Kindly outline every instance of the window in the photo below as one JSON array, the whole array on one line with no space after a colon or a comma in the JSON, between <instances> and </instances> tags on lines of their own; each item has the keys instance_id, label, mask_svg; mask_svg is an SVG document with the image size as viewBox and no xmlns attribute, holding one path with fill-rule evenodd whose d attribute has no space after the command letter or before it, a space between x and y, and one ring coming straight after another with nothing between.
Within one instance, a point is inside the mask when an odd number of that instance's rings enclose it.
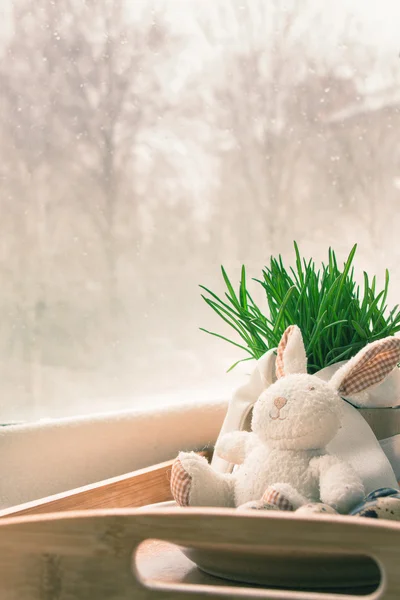
<instances>
[{"instance_id":1,"label":"window","mask_svg":"<svg viewBox=\"0 0 400 600\"><path fill-rule=\"evenodd\" d=\"M240 372L224 373L237 357L236 349L199 331L199 327L222 329L200 297L199 283L216 290L220 284L219 264L223 264L234 280L243 262L256 277L272 252L291 259L293 239L316 261L325 258L329 244L345 256L354 242L359 242L358 267L382 273L385 266L396 274L400 191L398 130L400 122L399 2L384 0L370 5L361 0L322 3L317 0L202 0L2 0L0 11L0 167L1 236L0 241L0 364L1 390L0 419L2 423L127 408L138 402L168 401L207 391L224 393L238 383ZM392 295L400 289L392 280Z\"/></svg>"}]
</instances>

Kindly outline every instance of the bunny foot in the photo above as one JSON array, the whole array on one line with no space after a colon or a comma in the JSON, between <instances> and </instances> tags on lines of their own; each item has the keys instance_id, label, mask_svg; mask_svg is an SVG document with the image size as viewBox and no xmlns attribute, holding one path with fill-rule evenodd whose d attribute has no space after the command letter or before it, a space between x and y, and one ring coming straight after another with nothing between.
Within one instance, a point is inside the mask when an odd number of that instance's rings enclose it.
<instances>
[{"instance_id":1,"label":"bunny foot","mask_svg":"<svg viewBox=\"0 0 400 600\"><path fill-rule=\"evenodd\" d=\"M173 464L170 483L172 495L179 506L208 506L233 507L233 480L231 476L218 473L213 470L205 458L193 452L187 453L182 451Z\"/></svg>"},{"instance_id":2,"label":"bunny foot","mask_svg":"<svg viewBox=\"0 0 400 600\"><path fill-rule=\"evenodd\" d=\"M189 505L189 498L192 478L183 466L181 461L178 457L173 464L171 473L171 477L170 486L173 497L178 505L183 507Z\"/></svg>"},{"instance_id":3,"label":"bunny foot","mask_svg":"<svg viewBox=\"0 0 400 600\"><path fill-rule=\"evenodd\" d=\"M260 500L246 502L238 507L238 509L268 510L293 511L299 506L305 503L307 501L293 488L287 484L275 484L268 487Z\"/></svg>"},{"instance_id":4,"label":"bunny foot","mask_svg":"<svg viewBox=\"0 0 400 600\"><path fill-rule=\"evenodd\" d=\"M267 504L271 504L278 507L279 510L289 511L293 511L308 502L300 493L288 484L282 483L278 483L268 487L262 497L261 501Z\"/></svg>"}]
</instances>

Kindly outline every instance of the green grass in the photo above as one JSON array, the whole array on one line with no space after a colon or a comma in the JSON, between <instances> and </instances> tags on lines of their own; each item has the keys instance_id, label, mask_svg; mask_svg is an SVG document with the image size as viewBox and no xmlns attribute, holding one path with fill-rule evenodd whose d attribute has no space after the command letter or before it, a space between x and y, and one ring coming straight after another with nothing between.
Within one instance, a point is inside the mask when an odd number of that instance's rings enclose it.
<instances>
[{"instance_id":1,"label":"green grass","mask_svg":"<svg viewBox=\"0 0 400 600\"><path fill-rule=\"evenodd\" d=\"M281 257L270 259L270 265L263 269L261 279L252 279L256 284L262 286L266 296L266 312L256 304L249 292L245 267L242 266L239 288L235 290L225 270L221 267L226 290L224 297L220 298L206 287L200 286L204 292L203 299L236 333L234 340L202 328L206 332L240 348L247 356L237 361L229 370L233 369L239 362L260 358L268 349L276 347L285 329L292 324L298 325L302 332L308 359L308 372L314 373L324 367L352 357L367 343L392 335L400 330L400 312L397 305L389 311L386 303L390 275L386 269L384 289L377 293L375 277L371 278L364 272L363 292L355 282L353 262L357 246L353 247L342 268L338 266L334 250L329 249L328 261L317 269L313 260L307 260L302 257L295 242L295 266L286 268Z\"/></svg>"}]
</instances>

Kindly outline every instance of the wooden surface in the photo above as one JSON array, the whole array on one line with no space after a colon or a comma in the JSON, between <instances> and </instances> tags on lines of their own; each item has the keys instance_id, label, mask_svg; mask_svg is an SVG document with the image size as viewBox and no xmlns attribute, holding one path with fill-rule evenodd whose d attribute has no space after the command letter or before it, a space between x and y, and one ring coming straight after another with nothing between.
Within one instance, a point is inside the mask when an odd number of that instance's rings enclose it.
<instances>
[{"instance_id":1,"label":"wooden surface","mask_svg":"<svg viewBox=\"0 0 400 600\"><path fill-rule=\"evenodd\" d=\"M72 490L9 508L0 511L0 517L13 516L18 516L75 510L103 508L133 508L172 500L170 488L170 476L173 460L149 467ZM197 452L209 460L212 455L212 449Z\"/></svg>"},{"instance_id":2,"label":"wooden surface","mask_svg":"<svg viewBox=\"0 0 400 600\"><path fill-rule=\"evenodd\" d=\"M98 508L132 508L154 503L167 501L172 499L169 480L173 460L164 463L86 486L0 511L0 517L11 516L17 516L74 510L78 510Z\"/></svg>"},{"instance_id":3,"label":"wooden surface","mask_svg":"<svg viewBox=\"0 0 400 600\"><path fill-rule=\"evenodd\" d=\"M134 577L131 571L132 555L143 541L150 539L169 541L181 546L195 546L221 552L234 549L243 553L247 551L261 555L275 551L327 553L331 556L349 556L368 553L380 563L384 571L384 584L370 598L398 599L400 595L400 575L398 565L400 557L400 524L347 517L315 517L311 521L300 519L289 513L257 513L239 514L233 509L178 509L148 510L123 509L119 510L86 511L3 519L0 526L0 580L2 600L65 600L69 599L168 600L183 598L258 598L296 600L339 600L337 595L237 587L227 584L221 586L171 582L150 578L137 562ZM355 596L341 595L342 600L349 600Z\"/></svg>"}]
</instances>

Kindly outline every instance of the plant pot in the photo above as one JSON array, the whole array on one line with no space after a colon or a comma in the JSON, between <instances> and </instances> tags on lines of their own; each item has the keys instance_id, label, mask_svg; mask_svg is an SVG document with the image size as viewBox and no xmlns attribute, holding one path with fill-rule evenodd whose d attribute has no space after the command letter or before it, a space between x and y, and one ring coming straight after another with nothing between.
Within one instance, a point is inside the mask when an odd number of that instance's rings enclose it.
<instances>
[{"instance_id":1,"label":"plant pot","mask_svg":"<svg viewBox=\"0 0 400 600\"><path fill-rule=\"evenodd\" d=\"M329 452L350 463L362 478L367 494L379 488L386 487L399 488L393 469L378 440L400 433L400 409L395 408L400 402L400 370L396 368L382 383L363 396L361 406L353 406L351 398L343 401L343 414L342 427L327 448ZM220 432L220 436L235 430L250 430L252 410L254 404L263 390L275 381L275 349L271 349L256 362L248 382L236 390L228 406L227 413ZM213 453L212 466L219 472L230 472L235 467ZM335 371L347 361L344 361L320 370L316 375L325 381L329 380Z\"/></svg>"}]
</instances>

